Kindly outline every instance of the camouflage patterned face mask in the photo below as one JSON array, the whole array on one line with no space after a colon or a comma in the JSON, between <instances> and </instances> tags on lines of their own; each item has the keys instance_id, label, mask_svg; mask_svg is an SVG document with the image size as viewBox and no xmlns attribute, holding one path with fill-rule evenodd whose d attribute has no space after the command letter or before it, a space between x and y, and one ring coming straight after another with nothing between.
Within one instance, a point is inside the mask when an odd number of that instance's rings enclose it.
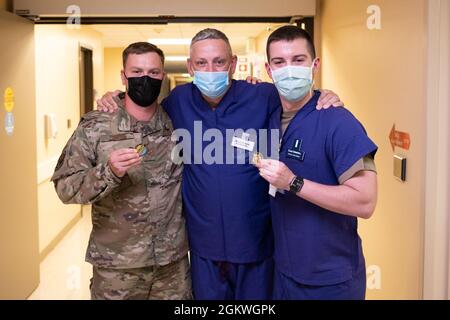
<instances>
[{"instance_id":1,"label":"camouflage patterned face mask","mask_svg":"<svg viewBox=\"0 0 450 320\"><path fill-rule=\"evenodd\" d=\"M129 78L125 77L128 81L128 94L132 101L141 107L146 108L150 106L155 102L159 95L161 90L162 80L157 79L146 76Z\"/></svg>"}]
</instances>

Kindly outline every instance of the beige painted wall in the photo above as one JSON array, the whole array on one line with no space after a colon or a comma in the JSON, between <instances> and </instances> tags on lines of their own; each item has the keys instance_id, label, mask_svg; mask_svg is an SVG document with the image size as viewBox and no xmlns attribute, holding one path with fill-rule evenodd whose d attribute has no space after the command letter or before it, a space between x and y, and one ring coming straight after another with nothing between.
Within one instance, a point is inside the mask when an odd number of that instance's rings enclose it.
<instances>
[{"instance_id":1,"label":"beige painted wall","mask_svg":"<svg viewBox=\"0 0 450 320\"><path fill-rule=\"evenodd\" d=\"M0 299L26 299L37 286L39 281L38 222L36 173L36 153L35 88L34 77L35 73L34 56L34 27L30 21L20 18L3 10L5 1L0 1L0 36L5 46L0 52L0 119L1 123L0 138L0 287ZM4 124L6 113L3 101L4 91L9 87L13 89L15 103L12 111L15 121L15 128L12 136L7 136Z\"/></svg>"},{"instance_id":2,"label":"beige painted wall","mask_svg":"<svg viewBox=\"0 0 450 320\"><path fill-rule=\"evenodd\" d=\"M80 206L76 205L63 206L53 189L53 184L49 181L57 160L64 146L78 124L80 117L79 64L79 47L80 43L93 50L94 72L94 87L97 92L103 92L103 48L101 35L88 27L83 27L79 30L70 30L66 26L52 25L35 25L36 49L36 120L38 173L39 225L40 251L41 255L47 252L52 243L75 217L80 214ZM47 139L45 135L45 116L48 112L56 114L57 124L59 133L56 139ZM70 118L73 127L68 128L67 122Z\"/></svg>"},{"instance_id":3,"label":"beige painted wall","mask_svg":"<svg viewBox=\"0 0 450 320\"><path fill-rule=\"evenodd\" d=\"M381 290L368 290L368 299L418 299L422 297L423 277L424 188L426 139L426 59L427 37L426 0L378 0L377 4L381 7L382 30L369 31L366 25L367 9L374 2L366 0L324 0L321 5L322 51L322 86L336 91L344 100L349 108L364 124L369 134L379 146L379 152L376 159L379 175L379 198L378 207L372 220L361 222L360 227L368 266L375 265L381 267ZM397 153L406 156L408 160L407 183L402 183L393 178L393 154L388 137L394 122L398 130L410 132L412 142L410 152L397 149Z\"/></svg>"},{"instance_id":4,"label":"beige painted wall","mask_svg":"<svg viewBox=\"0 0 450 320\"><path fill-rule=\"evenodd\" d=\"M121 80L120 73L123 68L122 65L122 53L125 48L104 48L104 80L105 82L104 87L106 91L125 90L125 88L122 84Z\"/></svg>"}]
</instances>

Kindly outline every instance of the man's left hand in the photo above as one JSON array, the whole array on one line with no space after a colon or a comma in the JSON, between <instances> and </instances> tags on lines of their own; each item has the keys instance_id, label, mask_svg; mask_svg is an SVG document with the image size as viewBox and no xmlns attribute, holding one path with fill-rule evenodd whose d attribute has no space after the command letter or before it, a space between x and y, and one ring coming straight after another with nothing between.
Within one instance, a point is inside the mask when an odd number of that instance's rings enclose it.
<instances>
[{"instance_id":1,"label":"man's left hand","mask_svg":"<svg viewBox=\"0 0 450 320\"><path fill-rule=\"evenodd\" d=\"M339 96L332 91L330 90L321 90L321 95L319 98L317 106L317 110L326 109L330 108L331 106L336 107L343 107L344 103L340 100Z\"/></svg>"},{"instance_id":2,"label":"man's left hand","mask_svg":"<svg viewBox=\"0 0 450 320\"><path fill-rule=\"evenodd\" d=\"M280 190L284 190L289 191L290 189L290 184L295 176L291 170L283 163L279 161L275 160L270 160L262 159L255 165L260 171L260 175L273 186Z\"/></svg>"},{"instance_id":3,"label":"man's left hand","mask_svg":"<svg viewBox=\"0 0 450 320\"><path fill-rule=\"evenodd\" d=\"M250 76L249 75L246 79L246 81L247 83L255 85L256 84L262 83L262 80L258 78Z\"/></svg>"}]
</instances>

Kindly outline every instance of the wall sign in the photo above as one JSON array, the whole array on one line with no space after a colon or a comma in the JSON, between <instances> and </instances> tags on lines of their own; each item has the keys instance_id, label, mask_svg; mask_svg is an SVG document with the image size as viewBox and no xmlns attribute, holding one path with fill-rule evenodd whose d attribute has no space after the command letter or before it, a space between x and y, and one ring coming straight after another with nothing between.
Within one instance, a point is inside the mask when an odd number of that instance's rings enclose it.
<instances>
[{"instance_id":1,"label":"wall sign","mask_svg":"<svg viewBox=\"0 0 450 320\"><path fill-rule=\"evenodd\" d=\"M409 133L397 131L394 123L394 125L389 136L390 141L393 151L395 151L395 147L398 147L409 151L411 143L410 135Z\"/></svg>"},{"instance_id":2,"label":"wall sign","mask_svg":"<svg viewBox=\"0 0 450 320\"><path fill-rule=\"evenodd\" d=\"M4 95L4 107L6 111L5 120L5 130L8 136L12 136L14 131L14 117L13 113L14 105L14 93L12 88L9 87L5 90Z\"/></svg>"}]
</instances>

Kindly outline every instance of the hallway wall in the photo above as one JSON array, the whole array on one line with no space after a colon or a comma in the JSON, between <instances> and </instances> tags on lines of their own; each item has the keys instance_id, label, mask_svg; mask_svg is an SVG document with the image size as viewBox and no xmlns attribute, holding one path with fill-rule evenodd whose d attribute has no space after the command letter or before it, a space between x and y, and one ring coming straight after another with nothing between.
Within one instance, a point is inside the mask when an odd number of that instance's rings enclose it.
<instances>
[{"instance_id":1,"label":"hallway wall","mask_svg":"<svg viewBox=\"0 0 450 320\"><path fill-rule=\"evenodd\" d=\"M125 90L125 88L122 84L121 80L120 73L123 67L122 58L122 53L125 48L104 48L104 75L105 83L104 87L106 91Z\"/></svg>"},{"instance_id":2,"label":"hallway wall","mask_svg":"<svg viewBox=\"0 0 450 320\"><path fill-rule=\"evenodd\" d=\"M78 124L80 117L79 51L80 44L93 49L94 73L94 87L97 92L103 93L103 47L101 35L88 27L83 26L80 30L72 30L63 25L35 25L36 51L36 109L38 177L39 228L40 248L41 258L47 254L71 224L79 218L81 205L71 205L67 206L61 203L54 190L53 184L49 181L63 148ZM54 113L57 119L58 135L56 139L47 139L45 135L45 115L49 113ZM66 123L71 120L71 127Z\"/></svg>"},{"instance_id":3,"label":"hallway wall","mask_svg":"<svg viewBox=\"0 0 450 320\"><path fill-rule=\"evenodd\" d=\"M381 30L369 30L367 26L368 8L374 2L366 0L322 0L320 10L319 25L322 30L321 44L322 70L322 87L332 89L340 95L348 107L365 126L369 134L380 148L376 158L379 175L379 199L377 209L373 219L360 222L360 233L363 240L367 266L374 266L374 273L368 273L369 285L377 286L377 281L381 280L380 289L368 290L368 299L418 299L422 298L423 278L423 254L426 134L427 16L426 0L379 0L375 2L381 9ZM407 151L397 148L395 152L408 158L407 183L400 182L393 177L393 153L389 140L390 131L395 123L397 130L409 132L411 136L411 149ZM381 278L376 275L377 267L381 272Z\"/></svg>"},{"instance_id":4,"label":"hallway wall","mask_svg":"<svg viewBox=\"0 0 450 320\"><path fill-rule=\"evenodd\" d=\"M0 68L1 72L0 81L0 120L2 124L0 132L0 283L0 299L25 299L37 286L39 282L38 225L36 171L36 143L35 98L34 27L31 22L5 11L5 1L0 1L0 37L5 45L0 52ZM8 114L14 117L14 129L9 136L5 129L5 120ZM13 97L10 101L3 98L7 88L12 88Z\"/></svg>"}]
</instances>

